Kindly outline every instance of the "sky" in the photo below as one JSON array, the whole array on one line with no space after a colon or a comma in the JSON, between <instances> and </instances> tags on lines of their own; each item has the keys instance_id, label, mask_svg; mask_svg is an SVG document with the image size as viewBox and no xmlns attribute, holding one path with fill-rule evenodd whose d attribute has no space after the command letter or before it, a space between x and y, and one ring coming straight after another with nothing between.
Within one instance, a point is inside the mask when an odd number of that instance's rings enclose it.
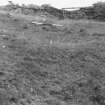
<instances>
[{"instance_id":1,"label":"sky","mask_svg":"<svg viewBox=\"0 0 105 105\"><path fill-rule=\"evenodd\" d=\"M76 7L80 7L89 6L99 1L105 2L105 0L0 0L0 5L4 5L8 3L8 1L13 1L13 3L20 4L27 4L25 5L29 4L33 4L31 3L38 5L47 4L51 4L49 5L56 7L57 8L61 8Z\"/></svg>"}]
</instances>

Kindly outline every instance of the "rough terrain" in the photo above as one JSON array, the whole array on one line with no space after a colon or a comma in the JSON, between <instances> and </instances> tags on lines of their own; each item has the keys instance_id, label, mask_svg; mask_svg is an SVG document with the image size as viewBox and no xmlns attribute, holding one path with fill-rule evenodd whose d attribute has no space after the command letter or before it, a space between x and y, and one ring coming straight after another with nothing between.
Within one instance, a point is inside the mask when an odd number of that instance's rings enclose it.
<instances>
[{"instance_id":1,"label":"rough terrain","mask_svg":"<svg viewBox=\"0 0 105 105\"><path fill-rule=\"evenodd\" d=\"M9 14L2 11L0 13L0 105L105 105L105 22L97 22L86 20L60 20L48 18L42 25L33 24L32 21L42 21L44 17L37 18L37 19L33 16L22 15L18 14L18 17L15 13ZM58 24L63 26L55 26L51 24Z\"/></svg>"}]
</instances>

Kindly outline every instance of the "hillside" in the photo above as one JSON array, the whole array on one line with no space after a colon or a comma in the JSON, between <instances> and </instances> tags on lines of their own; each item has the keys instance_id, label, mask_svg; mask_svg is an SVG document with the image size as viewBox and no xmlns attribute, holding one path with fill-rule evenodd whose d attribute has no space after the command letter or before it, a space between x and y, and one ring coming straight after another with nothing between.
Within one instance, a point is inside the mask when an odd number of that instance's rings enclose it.
<instances>
[{"instance_id":1,"label":"hillside","mask_svg":"<svg viewBox=\"0 0 105 105\"><path fill-rule=\"evenodd\" d=\"M82 19L77 20L67 19L62 19L56 18L56 16L52 18L51 14L46 17L41 16L39 13L35 14L29 14L19 13L13 10L4 8L0 10L0 105L105 105L105 22L96 22L92 20ZM61 16L59 14L56 15Z\"/></svg>"},{"instance_id":2,"label":"hillside","mask_svg":"<svg viewBox=\"0 0 105 105\"><path fill-rule=\"evenodd\" d=\"M83 19L87 19L97 21L105 21L105 2L99 2L92 5L93 6L86 7L82 7L78 10L73 11L69 11L61 9L59 9L47 4L43 4L42 6L34 5L35 4L25 5L21 5L21 6L17 4L11 3L5 6L3 6L5 7L1 9L3 9L10 12L22 14L35 16L36 15L45 15L47 17L53 18L57 18L62 20L63 19L78 19L76 20Z\"/></svg>"}]
</instances>

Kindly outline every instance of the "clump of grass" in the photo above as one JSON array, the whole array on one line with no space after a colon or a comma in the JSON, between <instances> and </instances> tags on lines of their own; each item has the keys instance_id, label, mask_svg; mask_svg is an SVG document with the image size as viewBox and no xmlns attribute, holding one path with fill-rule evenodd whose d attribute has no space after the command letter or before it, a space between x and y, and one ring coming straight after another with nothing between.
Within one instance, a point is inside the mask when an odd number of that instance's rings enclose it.
<instances>
[{"instance_id":1,"label":"clump of grass","mask_svg":"<svg viewBox=\"0 0 105 105\"><path fill-rule=\"evenodd\" d=\"M85 37L89 36L89 32L85 29L80 29L79 34L80 38L81 37L87 36Z\"/></svg>"},{"instance_id":2,"label":"clump of grass","mask_svg":"<svg viewBox=\"0 0 105 105\"><path fill-rule=\"evenodd\" d=\"M24 29L28 29L28 25L27 24L23 24L22 28Z\"/></svg>"}]
</instances>

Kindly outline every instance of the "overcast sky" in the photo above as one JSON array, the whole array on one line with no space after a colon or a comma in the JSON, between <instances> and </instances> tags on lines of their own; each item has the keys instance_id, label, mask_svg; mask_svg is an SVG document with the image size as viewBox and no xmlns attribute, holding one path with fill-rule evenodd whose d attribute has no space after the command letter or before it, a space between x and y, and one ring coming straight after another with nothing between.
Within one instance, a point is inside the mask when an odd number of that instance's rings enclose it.
<instances>
[{"instance_id":1,"label":"overcast sky","mask_svg":"<svg viewBox=\"0 0 105 105\"><path fill-rule=\"evenodd\" d=\"M13 1L14 3L23 4L23 3L26 4L33 4L31 3L39 5L44 4L49 4L55 7L60 8L73 7L79 7L92 5L92 4L97 2L100 1L104 1L105 3L105 0L0 0L0 5L4 5L8 3L8 1Z\"/></svg>"}]
</instances>

